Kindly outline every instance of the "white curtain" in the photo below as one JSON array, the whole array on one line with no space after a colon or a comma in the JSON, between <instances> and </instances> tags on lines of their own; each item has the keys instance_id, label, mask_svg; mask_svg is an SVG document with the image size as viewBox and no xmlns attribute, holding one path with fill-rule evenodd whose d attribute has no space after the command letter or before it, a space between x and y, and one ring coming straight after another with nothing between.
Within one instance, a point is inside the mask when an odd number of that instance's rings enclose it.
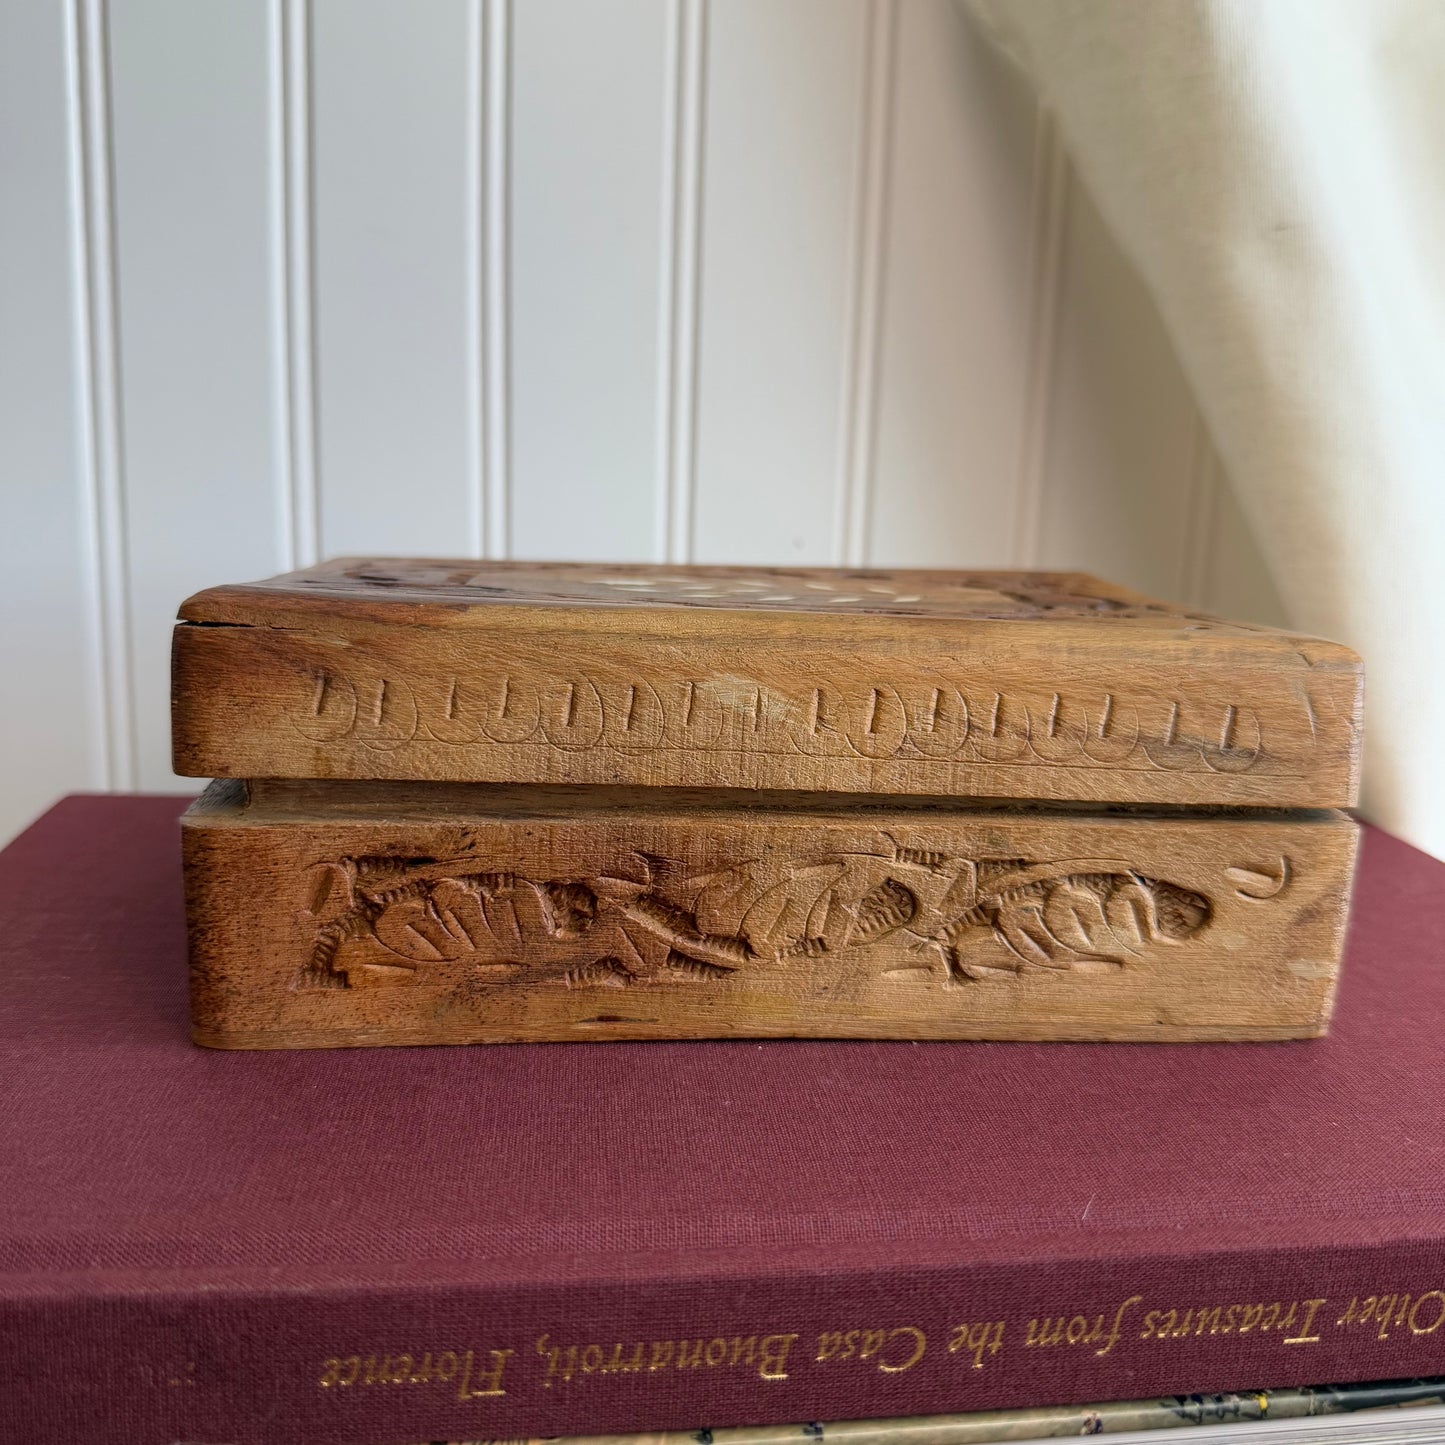
<instances>
[{"instance_id":1,"label":"white curtain","mask_svg":"<svg viewBox=\"0 0 1445 1445\"><path fill-rule=\"evenodd\" d=\"M1445 7L1441 0L963 0L974 16L1021 65L1055 113L1080 174L1153 293L1282 596L1298 629L1349 643L1363 655L1367 671L1365 811L1372 819L1445 858L1445 677L1438 638L1445 629Z\"/></svg>"}]
</instances>

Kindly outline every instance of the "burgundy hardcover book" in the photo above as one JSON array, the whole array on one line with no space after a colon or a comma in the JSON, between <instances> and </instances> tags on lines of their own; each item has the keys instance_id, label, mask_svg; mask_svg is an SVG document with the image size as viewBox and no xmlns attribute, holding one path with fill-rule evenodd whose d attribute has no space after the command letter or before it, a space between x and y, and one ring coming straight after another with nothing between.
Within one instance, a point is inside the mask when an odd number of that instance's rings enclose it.
<instances>
[{"instance_id":1,"label":"burgundy hardcover book","mask_svg":"<svg viewBox=\"0 0 1445 1445\"><path fill-rule=\"evenodd\" d=\"M897 1415L1445 1373L1445 866L1376 831L1367 836L1334 1034L1316 1042L1187 1046L746 1042L507 1046L285 1053L214 1053L189 1043L176 799L67 799L6 851L0 873L4 1109L0 1119L0 1344L7 1369L0 1437L31 1442L365 1442L534 1435Z\"/></svg>"}]
</instances>

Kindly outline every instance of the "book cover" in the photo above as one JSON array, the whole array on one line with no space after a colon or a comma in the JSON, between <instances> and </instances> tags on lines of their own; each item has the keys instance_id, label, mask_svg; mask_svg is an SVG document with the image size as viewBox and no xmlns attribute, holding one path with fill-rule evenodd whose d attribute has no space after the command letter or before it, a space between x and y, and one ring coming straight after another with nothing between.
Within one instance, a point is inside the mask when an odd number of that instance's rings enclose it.
<instances>
[{"instance_id":1,"label":"book cover","mask_svg":"<svg viewBox=\"0 0 1445 1445\"><path fill-rule=\"evenodd\" d=\"M886 1417L1439 1374L1445 1355L1445 1111L1441 1111L1445 866L1374 830L1366 834L1334 1034L1316 1042L1184 1046L806 1042L630 1043L250 1054L203 1051L189 1044L176 798L70 798L7 849L0 864L0 1034L7 1108L0 1112L0 1345L10 1370L1 1418L9 1439L272 1444L520 1437Z\"/></svg>"}]
</instances>

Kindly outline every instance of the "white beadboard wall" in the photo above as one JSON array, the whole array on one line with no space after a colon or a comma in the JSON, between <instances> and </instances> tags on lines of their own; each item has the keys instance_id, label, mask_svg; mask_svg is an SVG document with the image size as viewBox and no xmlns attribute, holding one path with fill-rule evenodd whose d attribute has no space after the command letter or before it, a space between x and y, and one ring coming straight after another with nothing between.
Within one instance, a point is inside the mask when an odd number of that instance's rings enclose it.
<instances>
[{"instance_id":1,"label":"white beadboard wall","mask_svg":"<svg viewBox=\"0 0 1445 1445\"><path fill-rule=\"evenodd\" d=\"M737 562L1080 566L1161 594L1271 622L1282 615L1152 306L1076 181L1051 119L944 0L0 0L0 679L0 839L67 790L191 789L168 768L168 642L175 605L192 590L352 552Z\"/></svg>"}]
</instances>

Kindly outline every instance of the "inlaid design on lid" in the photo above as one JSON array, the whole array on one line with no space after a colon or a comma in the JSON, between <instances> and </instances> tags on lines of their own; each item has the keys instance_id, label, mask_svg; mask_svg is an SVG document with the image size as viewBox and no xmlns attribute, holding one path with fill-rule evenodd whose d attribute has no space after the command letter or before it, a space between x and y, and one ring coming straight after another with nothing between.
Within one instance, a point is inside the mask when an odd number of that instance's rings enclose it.
<instances>
[{"instance_id":1,"label":"inlaid design on lid","mask_svg":"<svg viewBox=\"0 0 1445 1445\"><path fill-rule=\"evenodd\" d=\"M313 591L351 594L389 594L414 600L615 606L693 607L948 617L984 620L1071 619L1158 619L1193 624L1196 629L1248 627L1120 593L1078 575L1015 571L964 572L712 567L691 569L567 563L487 563L392 559L362 559L278 580Z\"/></svg>"}]
</instances>

